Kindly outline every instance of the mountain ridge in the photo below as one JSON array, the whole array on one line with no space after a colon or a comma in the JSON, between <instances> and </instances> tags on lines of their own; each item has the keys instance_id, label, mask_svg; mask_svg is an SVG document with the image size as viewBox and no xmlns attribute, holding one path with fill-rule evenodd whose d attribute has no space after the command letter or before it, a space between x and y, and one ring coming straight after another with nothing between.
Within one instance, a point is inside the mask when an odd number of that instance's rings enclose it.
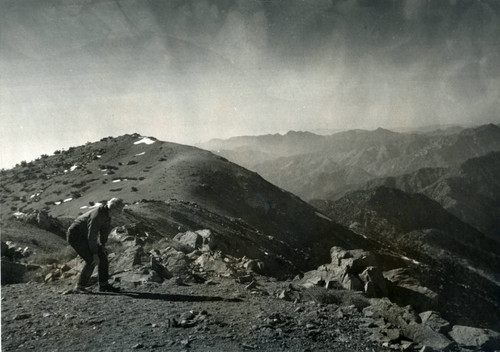
<instances>
[{"instance_id":1,"label":"mountain ridge","mask_svg":"<svg viewBox=\"0 0 500 352\"><path fill-rule=\"evenodd\" d=\"M219 145L216 153L257 172L269 181L294 193L306 200L317 198L327 198L330 193L355 189L356 185L351 179L337 179L327 171L337 164L337 170L344 168L357 168L363 171L360 175L365 174L365 178L358 181L362 183L370 178L401 175L424 168L437 168L456 167L468 159L500 150L500 127L494 124L488 124L482 126L459 130L452 133L437 134L433 133L400 133L382 129L372 131L356 130L341 132L328 136L309 136L300 143L294 143L294 149L290 149L287 156L279 151L279 141L270 135L266 136L266 144L258 145L259 137L253 137L245 140L247 144L231 150L231 145ZM331 176L334 180L319 192L314 186L314 180ZM309 165L299 160L310 161Z\"/></svg>"},{"instance_id":2,"label":"mountain ridge","mask_svg":"<svg viewBox=\"0 0 500 352\"><path fill-rule=\"evenodd\" d=\"M263 233L282 242L283 251L288 253L286 260L293 262L295 273L320 263L330 256L328 250L333 244L351 247L364 241L362 237L352 233L322 216L313 207L294 195L276 187L263 179L258 175L207 151L192 147L160 141L154 138L134 134L113 138L104 138L100 141L58 152L52 156L44 156L33 162L21 165L11 170L2 171L2 218L18 216L36 211L45 211L52 217L76 216L113 197L120 197L132 205L143 200L163 202L171 200L180 200L207 210L206 216L212 213L246 223L256 234ZM300 249L300 254L285 250L286 246ZM176 235L172 231L169 236ZM162 216L160 211L156 216Z\"/></svg>"}]
</instances>

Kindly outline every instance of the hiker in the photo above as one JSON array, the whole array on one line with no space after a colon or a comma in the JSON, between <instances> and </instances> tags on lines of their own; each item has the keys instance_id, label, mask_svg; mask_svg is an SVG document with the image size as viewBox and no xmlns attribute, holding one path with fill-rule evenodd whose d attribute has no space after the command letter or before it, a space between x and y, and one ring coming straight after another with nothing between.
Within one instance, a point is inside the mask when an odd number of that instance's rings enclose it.
<instances>
[{"instance_id":1,"label":"hiker","mask_svg":"<svg viewBox=\"0 0 500 352\"><path fill-rule=\"evenodd\" d=\"M111 228L111 219L120 215L124 205L123 200L119 198L113 198L104 205L102 205L78 217L69 228L67 232L67 241L83 259L85 261L85 265L80 274L75 289L77 291L86 291L86 286L88 286L94 267L98 267L99 292L119 292L119 288L113 286L108 283L108 275L109 264L105 247Z\"/></svg>"}]
</instances>

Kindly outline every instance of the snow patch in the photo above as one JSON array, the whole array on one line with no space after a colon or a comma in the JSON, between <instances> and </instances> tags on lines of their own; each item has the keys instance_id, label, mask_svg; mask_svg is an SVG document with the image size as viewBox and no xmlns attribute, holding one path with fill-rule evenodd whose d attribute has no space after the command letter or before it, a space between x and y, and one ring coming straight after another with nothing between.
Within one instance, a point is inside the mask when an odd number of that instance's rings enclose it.
<instances>
[{"instance_id":1,"label":"snow patch","mask_svg":"<svg viewBox=\"0 0 500 352\"><path fill-rule=\"evenodd\" d=\"M112 183L116 183L121 182L121 179L116 179L112 181Z\"/></svg>"},{"instance_id":2,"label":"snow patch","mask_svg":"<svg viewBox=\"0 0 500 352\"><path fill-rule=\"evenodd\" d=\"M23 217L25 214L22 212L19 211L12 214L17 218Z\"/></svg>"},{"instance_id":3,"label":"snow patch","mask_svg":"<svg viewBox=\"0 0 500 352\"><path fill-rule=\"evenodd\" d=\"M59 201L54 202L55 205L59 205L63 202Z\"/></svg>"},{"instance_id":4,"label":"snow patch","mask_svg":"<svg viewBox=\"0 0 500 352\"><path fill-rule=\"evenodd\" d=\"M412 263L417 265L421 265L421 263L413 259L409 258L405 256L401 256L402 259L408 261L412 262Z\"/></svg>"},{"instance_id":5,"label":"snow patch","mask_svg":"<svg viewBox=\"0 0 500 352\"><path fill-rule=\"evenodd\" d=\"M332 221L333 220L328 217L318 212L316 212L316 214L317 216L326 220L332 222Z\"/></svg>"},{"instance_id":6,"label":"snow patch","mask_svg":"<svg viewBox=\"0 0 500 352\"><path fill-rule=\"evenodd\" d=\"M66 200L65 198L63 202L67 202L72 201L73 198L67 198Z\"/></svg>"},{"instance_id":7,"label":"snow patch","mask_svg":"<svg viewBox=\"0 0 500 352\"><path fill-rule=\"evenodd\" d=\"M71 172L78 168L78 166L77 165L73 165L70 169Z\"/></svg>"},{"instance_id":8,"label":"snow patch","mask_svg":"<svg viewBox=\"0 0 500 352\"><path fill-rule=\"evenodd\" d=\"M86 209L89 207L86 205L82 206L81 205L80 209Z\"/></svg>"},{"instance_id":9,"label":"snow patch","mask_svg":"<svg viewBox=\"0 0 500 352\"><path fill-rule=\"evenodd\" d=\"M89 208L94 208L98 207L102 205L103 204L98 202L96 203L92 206Z\"/></svg>"},{"instance_id":10,"label":"snow patch","mask_svg":"<svg viewBox=\"0 0 500 352\"><path fill-rule=\"evenodd\" d=\"M143 137L141 140L134 142L135 145L143 143L149 145L155 143L155 141L147 137Z\"/></svg>"},{"instance_id":11,"label":"snow patch","mask_svg":"<svg viewBox=\"0 0 500 352\"><path fill-rule=\"evenodd\" d=\"M139 153L134 156L140 156L145 154L145 152L141 152L143 153Z\"/></svg>"}]
</instances>

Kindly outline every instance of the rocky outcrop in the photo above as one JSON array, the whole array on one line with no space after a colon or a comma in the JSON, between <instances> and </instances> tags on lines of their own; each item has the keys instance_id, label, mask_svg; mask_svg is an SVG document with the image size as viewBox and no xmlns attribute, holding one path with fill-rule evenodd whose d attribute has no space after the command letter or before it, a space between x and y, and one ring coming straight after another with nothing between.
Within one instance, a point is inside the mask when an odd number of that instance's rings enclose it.
<instances>
[{"instance_id":1,"label":"rocky outcrop","mask_svg":"<svg viewBox=\"0 0 500 352\"><path fill-rule=\"evenodd\" d=\"M384 277L381 267L382 264L375 255L370 252L359 249L351 250L346 250L340 247L332 247L330 251L331 259L331 263L318 267L318 269L306 272L300 280L300 284L305 287L319 286L330 287L342 287L346 289L363 292L369 297L386 297L389 293L388 282Z\"/></svg>"},{"instance_id":2,"label":"rocky outcrop","mask_svg":"<svg viewBox=\"0 0 500 352\"><path fill-rule=\"evenodd\" d=\"M446 351L453 347L454 343L444 335L433 329L430 325L423 323L420 318L410 306L401 307L391 302L386 298L382 299L373 299L370 301L371 305L363 310L364 314L375 321L379 319L384 319L396 327L401 335L423 346L427 346L433 349L441 351Z\"/></svg>"},{"instance_id":3,"label":"rocky outcrop","mask_svg":"<svg viewBox=\"0 0 500 352\"><path fill-rule=\"evenodd\" d=\"M26 213L21 212L17 212L13 214L13 218L24 223L33 225L39 228L53 233L61 237L65 238L66 225L60 220L49 215L47 211L43 210L33 210Z\"/></svg>"}]
</instances>

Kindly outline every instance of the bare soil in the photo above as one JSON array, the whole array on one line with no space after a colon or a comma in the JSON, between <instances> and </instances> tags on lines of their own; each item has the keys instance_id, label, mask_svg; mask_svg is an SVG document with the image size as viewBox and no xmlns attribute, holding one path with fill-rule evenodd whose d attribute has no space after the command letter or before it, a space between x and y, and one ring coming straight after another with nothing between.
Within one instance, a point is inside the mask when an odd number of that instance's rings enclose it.
<instances>
[{"instance_id":1,"label":"bare soil","mask_svg":"<svg viewBox=\"0 0 500 352\"><path fill-rule=\"evenodd\" d=\"M358 308L352 305L320 304L317 300L293 302L276 297L288 284L261 277L258 281L257 289L252 290L230 278L218 278L202 284L178 284L172 279L161 284L149 283L135 287L122 285L122 293L100 293L95 285L88 294L61 294L71 288L72 280L64 280L52 283L29 283L2 286L2 351L116 351L139 350L197 351L245 351L249 350L274 351L385 351L380 345L370 341L370 330L363 327L365 320Z\"/></svg>"}]
</instances>

